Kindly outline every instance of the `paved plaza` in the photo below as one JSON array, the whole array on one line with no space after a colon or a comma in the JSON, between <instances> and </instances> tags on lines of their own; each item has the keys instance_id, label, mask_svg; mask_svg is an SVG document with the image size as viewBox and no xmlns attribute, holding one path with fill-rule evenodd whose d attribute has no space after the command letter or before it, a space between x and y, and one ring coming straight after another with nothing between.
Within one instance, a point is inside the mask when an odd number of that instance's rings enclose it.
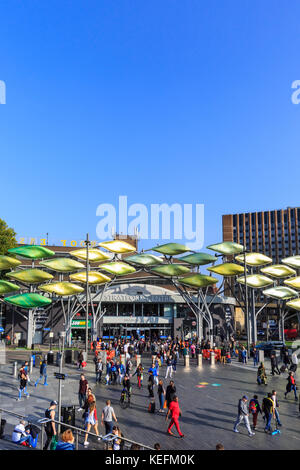
<instances>
[{"instance_id":1,"label":"paved plaza","mask_svg":"<svg viewBox=\"0 0 300 470\"><path fill-rule=\"evenodd\" d=\"M297 404L292 394L285 400L283 394L285 390L287 374L273 377L268 374L268 386L258 386L256 382L256 373L251 361L246 367L239 363L222 365L218 364L213 368L205 360L200 370L192 359L189 369L184 368L181 358L174 378L182 414L180 425L185 436L183 439L166 435L167 425L164 416L158 413L150 414L147 410L148 404L147 373L144 374L144 386L140 391L136 385L136 376L132 379L133 386L132 407L124 410L119 405L121 389L119 385L113 386L95 385L94 368L92 363L87 365L86 376L96 396L98 416L99 420L106 399L111 399L122 432L125 437L152 447L158 441L161 445L162 450L209 450L215 448L216 443L222 442L226 449L255 450L286 449L295 450L300 448L300 422ZM39 369L34 367L28 390L30 394L30 399L22 398L21 402L16 402L18 382L12 375L12 364L0 366L0 407L27 416L34 420L44 417L44 412L51 399L57 399L58 391L58 382L52 374L59 369L55 366L48 366L48 388L39 383L37 389L33 385L39 374ZM250 398L256 393L261 402L267 391L271 391L276 388L278 394L282 426L280 435L271 436L264 433L262 416L258 417L258 428L254 437L249 437L244 424L240 425L240 434L233 433L233 426L237 411L237 404L240 397L245 394ZM78 384L80 373L75 366L66 365L63 370L69 375L62 388L63 405L76 404L76 411L78 407ZM4 416L8 423L5 434L9 439L13 424L18 421L12 417ZM76 412L76 425L82 427L82 412ZM0 444L1 448L19 447L2 440ZM150 364L150 357L146 357L142 360L146 372ZM99 444L91 442L90 449L99 448ZM165 373L165 366L159 369L162 378ZM104 434L104 429L99 425L100 432ZM158 401L155 387L156 407ZM165 379L165 385L169 384L169 379ZM79 439L83 442L83 436Z\"/></svg>"}]
</instances>

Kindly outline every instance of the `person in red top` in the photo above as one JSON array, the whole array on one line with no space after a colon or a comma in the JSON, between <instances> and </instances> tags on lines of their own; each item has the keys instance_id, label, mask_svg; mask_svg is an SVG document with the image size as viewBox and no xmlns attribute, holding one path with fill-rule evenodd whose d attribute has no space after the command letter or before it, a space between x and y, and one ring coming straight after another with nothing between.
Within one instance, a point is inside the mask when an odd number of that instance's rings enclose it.
<instances>
[{"instance_id":1,"label":"person in red top","mask_svg":"<svg viewBox=\"0 0 300 470\"><path fill-rule=\"evenodd\" d=\"M171 415L171 419L167 432L169 435L173 435L172 431L171 433L171 429L174 425L174 423L180 437L183 438L184 436L180 429L178 419L180 415L181 417L181 411L179 407L178 398L175 394L172 401L170 404L169 409L166 416L166 422L170 413Z\"/></svg>"}]
</instances>

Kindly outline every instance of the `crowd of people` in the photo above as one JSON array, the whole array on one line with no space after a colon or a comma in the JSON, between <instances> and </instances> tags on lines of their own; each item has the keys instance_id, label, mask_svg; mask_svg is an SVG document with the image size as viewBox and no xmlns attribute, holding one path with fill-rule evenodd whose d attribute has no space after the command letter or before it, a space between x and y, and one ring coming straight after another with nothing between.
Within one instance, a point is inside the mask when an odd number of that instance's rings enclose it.
<instances>
[{"instance_id":1,"label":"crowd of people","mask_svg":"<svg viewBox=\"0 0 300 470\"><path fill-rule=\"evenodd\" d=\"M115 338L115 340L94 342L92 346L95 371L95 378L90 385L84 373L86 364L82 350L78 352L77 367L81 371L78 390L78 413L82 412L82 427L85 431L84 448L89 446L89 435L91 431L100 439L99 422L105 434L115 438L107 440L107 448L121 451L124 447L124 436L120 428L116 414L109 398L98 417L95 388L100 384L104 387L121 385L120 404L125 403L130 407L133 387L147 390L145 410L154 413L165 414L165 419L168 424L166 431L168 435L173 435L174 425L180 438L184 437L179 422L182 411L179 405L180 401L175 383L177 364L180 358L188 355L193 359L202 352L217 350L208 340L196 341L184 341L177 339L147 341L139 339L131 340ZM258 416L262 415L264 422L263 426L266 433L271 433L278 428L282 426L279 414L279 404L277 391L273 390L267 393L261 403L256 394L249 400L246 394L239 400L237 417L233 429L235 433L239 432L238 427L243 421L250 436L254 436L258 423ZM45 411L45 417L49 420L45 426L46 437L44 451L50 447L59 450L70 450L74 448L74 437L71 429L65 430L58 440L55 421L57 406L55 399ZM285 346L281 352L283 364L279 370L277 355L274 350L270 356L271 376L287 373L287 383L284 399L293 391L296 402L298 400L296 378L298 359L296 353L291 356ZM246 365L249 360L246 348L232 338L218 346L220 364L230 363L232 357L237 357ZM32 426L25 426L25 422L21 421L14 429L12 438L13 442L32 447L36 446L38 430ZM17 400L30 397L27 388L30 379L28 362L26 360L19 371L19 387ZM253 364L257 369L257 385L268 385L267 373L263 362L259 362L258 350L252 345ZM34 384L36 388L39 384L47 387L47 360L42 360L38 378ZM145 353L153 359L149 368L144 366ZM249 419L252 414L252 427ZM161 447L157 442L155 448Z\"/></svg>"}]
</instances>

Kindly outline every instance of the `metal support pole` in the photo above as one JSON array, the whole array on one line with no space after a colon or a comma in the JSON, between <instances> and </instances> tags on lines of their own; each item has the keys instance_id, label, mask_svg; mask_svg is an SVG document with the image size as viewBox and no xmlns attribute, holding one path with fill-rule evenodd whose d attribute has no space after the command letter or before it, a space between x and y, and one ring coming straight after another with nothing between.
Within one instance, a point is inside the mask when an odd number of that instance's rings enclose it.
<instances>
[{"instance_id":1,"label":"metal support pole","mask_svg":"<svg viewBox=\"0 0 300 470\"><path fill-rule=\"evenodd\" d=\"M250 356L250 344L251 340L250 335L249 314L248 295L247 276L246 257L246 251L244 251L244 268L245 288L245 308L246 318L247 338L247 353L248 359Z\"/></svg>"},{"instance_id":2,"label":"metal support pole","mask_svg":"<svg viewBox=\"0 0 300 470\"><path fill-rule=\"evenodd\" d=\"M16 360L14 363L13 370L13 374L14 378L17 378L17 370L18 364Z\"/></svg>"},{"instance_id":3,"label":"metal support pole","mask_svg":"<svg viewBox=\"0 0 300 470\"><path fill-rule=\"evenodd\" d=\"M88 316L89 296L89 283L88 279L89 265L89 245L90 243L89 238L89 234L87 234L85 244L86 242L86 326L85 331L86 335L85 342L85 350L87 356L88 354Z\"/></svg>"}]
</instances>

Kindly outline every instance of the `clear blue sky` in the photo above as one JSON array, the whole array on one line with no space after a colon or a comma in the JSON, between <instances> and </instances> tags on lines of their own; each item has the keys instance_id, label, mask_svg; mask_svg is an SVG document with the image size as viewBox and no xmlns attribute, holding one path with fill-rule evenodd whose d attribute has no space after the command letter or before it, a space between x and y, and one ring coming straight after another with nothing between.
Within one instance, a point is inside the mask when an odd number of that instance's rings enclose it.
<instances>
[{"instance_id":1,"label":"clear blue sky","mask_svg":"<svg viewBox=\"0 0 300 470\"><path fill-rule=\"evenodd\" d=\"M221 215L226 213L273 209L299 205L299 185L300 107L291 103L291 83L300 78L300 39L299 28L300 6L299 1L263 0L82 0L25 0L1 0L0 57L0 79L6 82L8 103L0 105L1 215L20 235L39 236L49 232L50 239L81 239L88 231L94 239L97 221L96 210L99 203L117 204L118 195L128 195L128 203L205 203L205 245L221 240ZM149 248L154 243L150 241L142 245Z\"/></svg>"}]
</instances>

